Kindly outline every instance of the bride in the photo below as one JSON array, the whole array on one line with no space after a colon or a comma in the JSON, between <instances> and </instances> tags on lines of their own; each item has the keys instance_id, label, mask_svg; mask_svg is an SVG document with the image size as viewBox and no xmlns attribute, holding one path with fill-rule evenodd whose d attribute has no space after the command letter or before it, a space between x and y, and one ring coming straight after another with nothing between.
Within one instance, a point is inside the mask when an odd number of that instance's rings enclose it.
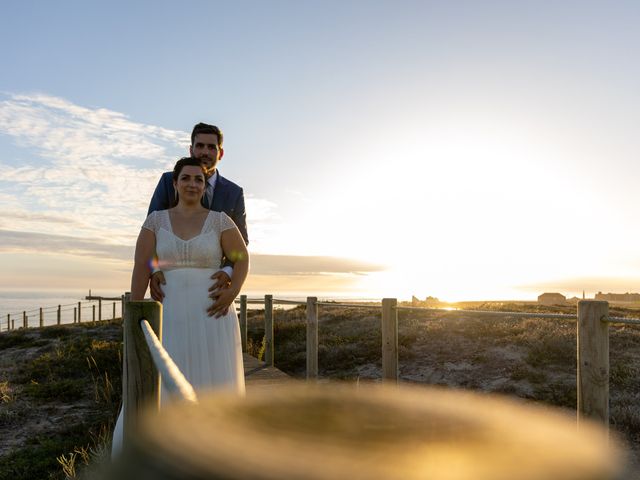
<instances>
[{"instance_id":1,"label":"bride","mask_svg":"<svg viewBox=\"0 0 640 480\"><path fill-rule=\"evenodd\" d=\"M135 260L131 284L131 301L142 300L149 284L152 264L157 257L158 266L164 273L166 282L163 304L162 344L194 389L213 388L244 394L244 374L239 327L233 301L239 293L248 273L249 263L248 252L242 237L234 223L225 213L208 210L200 204L206 185L205 172L197 158L185 157L177 162L173 171L173 180L176 193L176 206L170 209L152 212L144 222L136 244ZM234 263L230 286L216 293L211 317L207 312L211 303L208 290L211 275L219 269L223 255ZM121 450L123 414L121 410L113 435L112 456ZM161 391L161 404L166 403L165 392Z\"/></svg>"}]
</instances>

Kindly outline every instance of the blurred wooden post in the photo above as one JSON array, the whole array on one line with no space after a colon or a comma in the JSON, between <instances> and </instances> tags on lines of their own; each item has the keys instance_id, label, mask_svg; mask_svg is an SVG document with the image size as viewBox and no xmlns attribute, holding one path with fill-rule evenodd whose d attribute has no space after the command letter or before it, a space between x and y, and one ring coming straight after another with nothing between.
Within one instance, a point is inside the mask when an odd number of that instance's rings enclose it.
<instances>
[{"instance_id":1,"label":"blurred wooden post","mask_svg":"<svg viewBox=\"0 0 640 480\"><path fill-rule=\"evenodd\" d=\"M92 322L95 323L96 319L96 304L92 305Z\"/></svg>"},{"instance_id":2,"label":"blurred wooden post","mask_svg":"<svg viewBox=\"0 0 640 480\"><path fill-rule=\"evenodd\" d=\"M40 307L39 312L39 326L42 327L44 326L43 311L42 307Z\"/></svg>"},{"instance_id":3,"label":"blurred wooden post","mask_svg":"<svg viewBox=\"0 0 640 480\"><path fill-rule=\"evenodd\" d=\"M101 321L102 319L102 298L98 299L98 321Z\"/></svg>"},{"instance_id":4,"label":"blurred wooden post","mask_svg":"<svg viewBox=\"0 0 640 480\"><path fill-rule=\"evenodd\" d=\"M584 419L598 420L608 431L609 421L609 326L607 320L609 312L608 301L580 300L578 304L577 345L577 398L578 424Z\"/></svg>"},{"instance_id":5,"label":"blurred wooden post","mask_svg":"<svg viewBox=\"0 0 640 480\"><path fill-rule=\"evenodd\" d=\"M382 378L383 382L398 382L398 326L396 305L398 300L394 298L384 298L382 302Z\"/></svg>"},{"instance_id":6,"label":"blurred wooden post","mask_svg":"<svg viewBox=\"0 0 640 480\"><path fill-rule=\"evenodd\" d=\"M241 347L243 352L247 352L247 295L240 295L240 318L239 318L241 337Z\"/></svg>"},{"instance_id":7,"label":"blurred wooden post","mask_svg":"<svg viewBox=\"0 0 640 480\"><path fill-rule=\"evenodd\" d=\"M265 297L265 314L264 312L265 320L265 356L264 361L269 366L274 366L274 336L273 313L273 296L268 293Z\"/></svg>"},{"instance_id":8,"label":"blurred wooden post","mask_svg":"<svg viewBox=\"0 0 640 480\"><path fill-rule=\"evenodd\" d=\"M112 320L115 320L116 316L115 318L116 312L116 302L113 302L112 309L113 310L112 313Z\"/></svg>"},{"instance_id":9,"label":"blurred wooden post","mask_svg":"<svg viewBox=\"0 0 640 480\"><path fill-rule=\"evenodd\" d=\"M73 323L75 324L77 321L77 307L74 307L74 312Z\"/></svg>"},{"instance_id":10,"label":"blurred wooden post","mask_svg":"<svg viewBox=\"0 0 640 480\"><path fill-rule=\"evenodd\" d=\"M11 322L11 329L14 330L15 330L15 319L12 319Z\"/></svg>"},{"instance_id":11,"label":"blurred wooden post","mask_svg":"<svg viewBox=\"0 0 640 480\"><path fill-rule=\"evenodd\" d=\"M28 320L26 315L26 311L23 311L23 328L28 328Z\"/></svg>"},{"instance_id":12,"label":"blurred wooden post","mask_svg":"<svg viewBox=\"0 0 640 480\"><path fill-rule=\"evenodd\" d=\"M61 305L58 305L57 314L57 325L60 325L61 323Z\"/></svg>"},{"instance_id":13,"label":"blurred wooden post","mask_svg":"<svg viewBox=\"0 0 640 480\"><path fill-rule=\"evenodd\" d=\"M158 410L160 405L160 377L148 349L140 324L141 318L147 320L160 341L162 341L162 305L156 301L148 300L129 302L130 294L126 294L125 311L125 317L123 323L123 368L122 383L124 418L124 443L126 444L128 436L136 430L139 415L142 409L149 408Z\"/></svg>"},{"instance_id":14,"label":"blurred wooden post","mask_svg":"<svg viewBox=\"0 0 640 480\"><path fill-rule=\"evenodd\" d=\"M7 314L7 330L11 330L11 323L10 314Z\"/></svg>"},{"instance_id":15,"label":"blurred wooden post","mask_svg":"<svg viewBox=\"0 0 640 480\"><path fill-rule=\"evenodd\" d=\"M316 380L318 377L318 312L317 297L307 297L307 303L306 307L307 317L306 342L306 380Z\"/></svg>"},{"instance_id":16,"label":"blurred wooden post","mask_svg":"<svg viewBox=\"0 0 640 480\"><path fill-rule=\"evenodd\" d=\"M77 319L78 323L81 323L82 321L81 306L81 302L78 302L78 315Z\"/></svg>"}]
</instances>

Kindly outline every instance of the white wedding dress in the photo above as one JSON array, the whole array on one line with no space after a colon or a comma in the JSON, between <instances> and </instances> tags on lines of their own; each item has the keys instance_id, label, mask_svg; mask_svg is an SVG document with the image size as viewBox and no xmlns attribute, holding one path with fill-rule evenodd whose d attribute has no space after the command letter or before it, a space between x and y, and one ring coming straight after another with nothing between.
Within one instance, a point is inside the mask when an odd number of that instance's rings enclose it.
<instances>
[{"instance_id":1,"label":"white wedding dress","mask_svg":"<svg viewBox=\"0 0 640 480\"><path fill-rule=\"evenodd\" d=\"M154 232L156 237L156 251L160 268L164 273L166 284L162 286L165 294L163 304L162 344L195 390L212 389L230 391L243 396L245 392L243 363L238 319L234 307L230 308L227 314L219 318L209 317L206 312L212 301L208 296L208 290L212 283L210 278L219 268L223 254L220 240L221 232L236 226L225 213L210 211L199 235L185 241L173 233L168 211L163 210L150 213L142 227ZM123 413L121 409L113 435L112 456L121 451L122 443ZM161 405L171 400L161 384Z\"/></svg>"}]
</instances>

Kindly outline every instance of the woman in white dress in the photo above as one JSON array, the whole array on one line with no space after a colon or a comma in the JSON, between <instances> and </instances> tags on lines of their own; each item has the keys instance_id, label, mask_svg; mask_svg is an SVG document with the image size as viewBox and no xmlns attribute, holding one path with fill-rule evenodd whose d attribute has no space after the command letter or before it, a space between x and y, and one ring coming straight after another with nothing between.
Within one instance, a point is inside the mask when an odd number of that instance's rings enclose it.
<instances>
[{"instance_id":1,"label":"woman in white dress","mask_svg":"<svg viewBox=\"0 0 640 480\"><path fill-rule=\"evenodd\" d=\"M165 276L163 307L163 345L187 379L196 390L211 388L231 391L244 395L244 376L239 325L233 302L239 293L248 273L249 263L248 252L241 235L234 223L225 213L211 211L200 205L206 184L205 172L197 159L187 157L178 161L172 174L177 198L176 206L168 210L152 212L145 221L137 240L131 286L131 301L142 300L147 289L154 258ZM219 269L223 255L234 263L230 286L217 294L211 317L207 312L211 305L208 289L211 275ZM122 410L113 433L112 455L118 453L122 442ZM169 400L161 388L161 404Z\"/></svg>"}]
</instances>

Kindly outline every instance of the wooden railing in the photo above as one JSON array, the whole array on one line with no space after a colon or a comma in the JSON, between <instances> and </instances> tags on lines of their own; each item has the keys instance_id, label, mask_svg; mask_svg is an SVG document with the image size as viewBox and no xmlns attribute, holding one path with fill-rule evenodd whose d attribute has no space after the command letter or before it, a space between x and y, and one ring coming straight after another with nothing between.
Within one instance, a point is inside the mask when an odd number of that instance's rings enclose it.
<instances>
[{"instance_id":1,"label":"wooden railing","mask_svg":"<svg viewBox=\"0 0 640 480\"><path fill-rule=\"evenodd\" d=\"M18 328L38 328L47 325L60 325L74 323L80 323L90 321L114 320L120 318L117 315L117 305L122 305L124 300L120 297L85 297L90 302L84 302L80 301L76 303L43 307L6 314L6 323L3 321L0 325L0 331L9 331ZM104 301L111 301L111 312L103 308L104 306L109 307L109 303ZM83 317L83 310L91 312L88 317ZM49 316L49 321L45 318Z\"/></svg>"},{"instance_id":2,"label":"wooden railing","mask_svg":"<svg viewBox=\"0 0 640 480\"><path fill-rule=\"evenodd\" d=\"M398 440L414 447L417 433L436 440L436 451L449 441L446 459L463 458L468 460L468 471L454 477L464 479L478 478L475 467L486 461L498 472L503 470L502 462L511 474L499 478L518 478L520 462L530 478L626 478L621 457L610 456L608 440L602 435L608 427L608 324L617 320L640 325L640 320L611 318L608 314L608 303L600 301L579 301L577 315L472 311L478 314L519 316L527 318L560 318L577 320L578 356L578 434L562 416L563 428L542 433L549 418L531 410L514 411L509 422L502 417L514 406L481 396L471 398L455 392L429 391L423 396L415 396L407 408L407 389L398 396L387 396L383 403L372 408L371 399L379 394L374 390L366 390L367 402L343 389L311 389L301 396L295 389L269 390L275 393L248 403L238 422L239 430L231 430L235 437L219 432L222 418L227 428L235 426L233 417L243 405L206 397L196 410L186 408L185 403L175 405L167 419L156 416L151 429L149 420L139 424L141 409L159 409L159 368L174 384L174 391L189 390L190 386L180 387L180 375L173 375L162 359L162 308L158 302L148 301L125 302L124 320L123 403L125 408L124 447L130 445L127 457L118 463L109 478L121 478L134 472L154 472L155 478L174 478L187 467L215 471L216 475L197 478L218 478L221 470L234 479L251 476L242 461L235 462L232 476L227 470L227 455L239 455L240 446L265 433L265 425L278 425L288 422L306 430L307 446L314 438L314 421L325 421L332 415L340 415L340 420L324 425L318 448L325 448L327 429L339 425L331 434L336 438L344 434L344 422L353 422L346 430L354 445L353 452L370 447L371 428L362 428L384 407L394 414L382 416L382 423L387 422L383 444L389 444L388 432L397 432ZM249 300L244 294L240 299L240 322L244 349L247 336L247 304L264 304L266 363L274 363L273 305L307 305L307 378L312 381L318 377L318 308L340 307L381 309L383 383L398 383L398 310L442 310L427 308L397 306L397 299L387 298L377 305L366 305L319 302L316 297L308 297L305 302L275 299L267 294L263 300ZM282 461L292 469L301 442L279 437L278 452L288 444L277 462L253 462L252 466L270 474L264 478L285 478ZM451 478L452 469L459 473L459 466L436 461L421 448L414 458L422 458L426 469L441 468L433 478ZM454 441L447 438L447 432L463 432L471 426L477 430L482 422L482 448L472 449L456 433ZM226 453L228 438L238 438L237 431L248 432L247 420L253 414L260 426ZM376 449L367 464L345 463L340 473L356 476L380 454ZM483 456L490 431L500 443L495 455ZM178 448L177 461L163 463L175 450L175 438L192 448ZM254 456L264 451L269 442L262 438L249 449ZM581 464L586 454L591 460L597 452L603 453L603 464ZM395 423L400 410L393 410L394 403L405 405L405 422ZM391 463L407 457L392 449L384 462ZM413 471L418 464L413 462L402 478L422 478ZM597 419L604 428L601 433L582 420ZM519 446L518 463L503 451L513 452L514 445ZM429 405L439 396L443 396L439 408L432 412ZM330 455L319 454L325 463L337 455L337 450ZM336 478L336 471L331 472L313 478ZM381 464L366 471L378 475ZM206 436L211 447L202 448L202 439ZM497 434L498 424L508 428ZM286 408L293 402L298 402L291 411ZM286 435L276 429L272 435ZM460 408L469 410L459 417ZM402 468L406 462L399 462L396 468ZM274 421L263 420L273 414ZM158 461L167 467L158 469ZM344 415L348 408L354 415ZM305 473L295 478L309 478Z\"/></svg>"},{"instance_id":3,"label":"wooden railing","mask_svg":"<svg viewBox=\"0 0 640 480\"><path fill-rule=\"evenodd\" d=\"M471 312L482 315L519 317L526 318L546 318L575 320L577 324L577 410L578 420L588 418L596 420L608 429L609 422L609 324L615 323L640 325L640 319L609 317L609 302L596 300L583 300L578 302L577 315L539 313L535 312L510 312L467 310L463 309L455 310L436 308L399 306L396 298L385 298L378 305L347 304L336 302L318 302L317 297L307 297L306 302L276 299L271 295L265 295L264 299L248 299L244 294L240 298L240 325L242 334L243 348L246 352L247 324L247 304L265 304L265 363L274 366L273 313L273 305L306 305L307 312L306 347L306 376L308 380L315 380L318 376L318 310L320 306L325 308L344 307L353 308L380 309L382 342L381 348L382 360L382 381L386 383L397 383L399 378L398 345L398 311L441 311L467 313Z\"/></svg>"}]
</instances>

